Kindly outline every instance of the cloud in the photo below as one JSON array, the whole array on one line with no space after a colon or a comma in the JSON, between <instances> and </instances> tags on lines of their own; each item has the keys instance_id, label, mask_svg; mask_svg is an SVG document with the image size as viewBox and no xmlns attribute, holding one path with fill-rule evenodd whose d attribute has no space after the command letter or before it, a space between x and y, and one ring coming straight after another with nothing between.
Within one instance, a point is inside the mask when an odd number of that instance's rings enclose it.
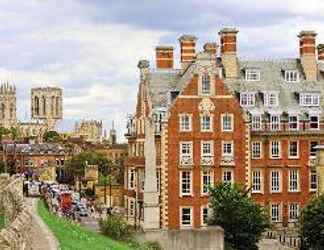
<instances>
[{"instance_id":1,"label":"cloud","mask_svg":"<svg viewBox=\"0 0 324 250\"><path fill-rule=\"evenodd\" d=\"M138 82L137 60L144 58L149 59L154 67L154 47L158 44L170 44L176 47L176 65L179 65L179 50L177 38L183 33L192 33L199 37L197 49L201 51L204 41L218 41L218 31L224 26L236 26L240 31L238 37L239 57L298 57L298 41L296 35L301 29L314 29L319 33L318 40L324 42L324 29L323 22L324 2L320 0L299 1L291 0L286 1L278 0L267 1L247 0L243 1L237 0L216 1L212 0L181 0L177 1L165 0L152 1L148 0L131 1L119 0L76 0L64 1L59 4L52 0L1 0L0 5L0 54L2 59L0 66L0 80L10 80L16 84L20 119L25 118L26 109L29 113L29 98L30 88L34 86L57 85L64 88L64 114L67 122L62 122L62 127L67 127L67 123L72 124L75 119L89 118L102 119L106 126L110 126L112 119L116 120L120 138L122 138L126 114L134 112Z\"/></svg>"}]
</instances>

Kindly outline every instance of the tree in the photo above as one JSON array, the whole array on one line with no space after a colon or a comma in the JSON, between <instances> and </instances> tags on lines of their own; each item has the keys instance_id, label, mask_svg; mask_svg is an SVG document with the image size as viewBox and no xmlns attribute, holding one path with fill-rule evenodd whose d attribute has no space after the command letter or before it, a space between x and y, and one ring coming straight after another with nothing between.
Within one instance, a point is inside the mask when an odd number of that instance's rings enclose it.
<instances>
[{"instance_id":1,"label":"tree","mask_svg":"<svg viewBox=\"0 0 324 250\"><path fill-rule=\"evenodd\" d=\"M55 131L48 131L44 133L43 138L44 142L51 143L57 143L61 141L61 138L59 134Z\"/></svg>"},{"instance_id":2,"label":"tree","mask_svg":"<svg viewBox=\"0 0 324 250\"><path fill-rule=\"evenodd\" d=\"M225 244L229 249L244 250L258 250L257 244L262 234L269 226L269 221L260 205L253 203L252 199L247 194L249 193L234 185L221 183L212 188L210 188L211 206L213 212L208 224L221 226L225 232Z\"/></svg>"},{"instance_id":3,"label":"tree","mask_svg":"<svg viewBox=\"0 0 324 250\"><path fill-rule=\"evenodd\" d=\"M4 127L0 127L0 140L1 140L4 138L2 137L10 134L10 130Z\"/></svg>"},{"instance_id":4,"label":"tree","mask_svg":"<svg viewBox=\"0 0 324 250\"><path fill-rule=\"evenodd\" d=\"M319 197L311 199L301 212L299 219L299 223L300 233L302 241L302 245L301 249L306 249L319 250L323 249L324 243L324 195L319 196Z\"/></svg>"},{"instance_id":5,"label":"tree","mask_svg":"<svg viewBox=\"0 0 324 250\"><path fill-rule=\"evenodd\" d=\"M0 174L3 173L7 172L6 171L5 161L4 163L4 161L0 161Z\"/></svg>"}]
</instances>

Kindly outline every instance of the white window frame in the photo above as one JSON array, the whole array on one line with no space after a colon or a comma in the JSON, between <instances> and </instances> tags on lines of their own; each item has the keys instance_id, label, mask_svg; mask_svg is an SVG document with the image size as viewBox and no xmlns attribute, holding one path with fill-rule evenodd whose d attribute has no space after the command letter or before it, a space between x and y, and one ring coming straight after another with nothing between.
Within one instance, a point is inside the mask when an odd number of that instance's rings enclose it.
<instances>
[{"instance_id":1,"label":"white window frame","mask_svg":"<svg viewBox=\"0 0 324 250\"><path fill-rule=\"evenodd\" d=\"M209 195L208 187L214 185L214 181L213 179L214 175L212 170L207 169L203 169L201 172L201 195L204 196ZM208 180L207 182L206 184L205 180ZM206 189L206 190L203 189L207 188ZM206 179L205 178L206 176Z\"/></svg>"},{"instance_id":2,"label":"white window frame","mask_svg":"<svg viewBox=\"0 0 324 250\"><path fill-rule=\"evenodd\" d=\"M300 93L299 100L299 102L300 106L309 107L313 106L316 107L320 106L320 94L314 93Z\"/></svg>"},{"instance_id":3,"label":"white window frame","mask_svg":"<svg viewBox=\"0 0 324 250\"><path fill-rule=\"evenodd\" d=\"M201 118L200 124L201 132L212 132L213 130L213 116L208 114L203 114L202 113ZM208 124L204 118L206 117L209 117L209 128L207 128L206 124Z\"/></svg>"},{"instance_id":4,"label":"white window frame","mask_svg":"<svg viewBox=\"0 0 324 250\"><path fill-rule=\"evenodd\" d=\"M180 219L179 217L180 224L180 228L184 229L187 228L192 228L193 226L193 207L191 206L180 206L179 211L180 209L179 214ZM185 224L184 226L183 221L183 217L182 219L183 213L183 209L190 209L190 224Z\"/></svg>"},{"instance_id":5,"label":"white window frame","mask_svg":"<svg viewBox=\"0 0 324 250\"><path fill-rule=\"evenodd\" d=\"M191 170L182 170L180 171L179 172L179 176L180 192L180 197L192 196L193 192L193 175ZM189 192L184 192L183 187L183 183L184 179L183 177L183 173L189 173Z\"/></svg>"},{"instance_id":6,"label":"white window frame","mask_svg":"<svg viewBox=\"0 0 324 250\"><path fill-rule=\"evenodd\" d=\"M264 95L264 106L269 107L275 107L279 106L279 93L277 92L265 92Z\"/></svg>"},{"instance_id":7,"label":"white window frame","mask_svg":"<svg viewBox=\"0 0 324 250\"><path fill-rule=\"evenodd\" d=\"M222 182L224 183L228 183L232 185L233 185L235 181L234 176L234 170L230 168L223 168L222 171ZM225 173L230 173L231 178L230 182L228 179L227 181L227 178L225 180L225 177L228 177L227 175L225 176Z\"/></svg>"},{"instance_id":8,"label":"white window frame","mask_svg":"<svg viewBox=\"0 0 324 250\"><path fill-rule=\"evenodd\" d=\"M285 82L289 83L298 82L299 82L299 72L296 70L285 70L285 77L284 75Z\"/></svg>"},{"instance_id":9,"label":"white window frame","mask_svg":"<svg viewBox=\"0 0 324 250\"><path fill-rule=\"evenodd\" d=\"M180 164L182 164L183 160L181 159L188 158L190 162L189 165L193 163L192 160L193 162L193 142L191 141L181 141L180 144L180 155L179 153L180 159ZM183 147L185 146L189 146L188 149L189 149L188 151L190 152L186 153L183 153Z\"/></svg>"},{"instance_id":10,"label":"white window frame","mask_svg":"<svg viewBox=\"0 0 324 250\"><path fill-rule=\"evenodd\" d=\"M274 169L270 170L270 183L269 181L270 187L270 193L278 193L282 192L282 187L281 189L282 181L282 175L281 170L277 169ZM277 173L277 174L275 177L274 175L273 173ZM275 181L274 176L276 179Z\"/></svg>"},{"instance_id":11,"label":"white window frame","mask_svg":"<svg viewBox=\"0 0 324 250\"><path fill-rule=\"evenodd\" d=\"M299 215L300 211L300 207L299 203L295 202L291 203L289 203L288 206L288 222L293 223L297 222L298 220Z\"/></svg>"},{"instance_id":12,"label":"white window frame","mask_svg":"<svg viewBox=\"0 0 324 250\"><path fill-rule=\"evenodd\" d=\"M225 114L221 114L221 126L222 132L233 132L234 128L234 115L230 113L223 113Z\"/></svg>"},{"instance_id":13,"label":"white window frame","mask_svg":"<svg viewBox=\"0 0 324 250\"><path fill-rule=\"evenodd\" d=\"M281 142L277 140L272 140L274 141L270 141L270 145L269 150L270 150L269 154L271 159L280 159L281 157ZM273 154L273 147L276 146L277 148L278 154Z\"/></svg>"},{"instance_id":14,"label":"white window frame","mask_svg":"<svg viewBox=\"0 0 324 250\"><path fill-rule=\"evenodd\" d=\"M317 171L315 170L310 170L309 173L309 186L310 184L309 188L310 192L316 192L318 188L318 180ZM312 188L312 187L315 183L316 188ZM314 179L311 177L314 177L315 175L315 182Z\"/></svg>"},{"instance_id":15,"label":"white window frame","mask_svg":"<svg viewBox=\"0 0 324 250\"><path fill-rule=\"evenodd\" d=\"M290 140L288 144L288 158L291 159L298 159L299 157L299 141L297 140ZM292 155L291 152L292 143L296 143L297 147L296 150L296 155Z\"/></svg>"},{"instance_id":16,"label":"white window frame","mask_svg":"<svg viewBox=\"0 0 324 250\"><path fill-rule=\"evenodd\" d=\"M261 159L262 157L262 141L252 141L251 144L251 149L252 159ZM258 151L257 149L258 147Z\"/></svg>"},{"instance_id":17,"label":"white window frame","mask_svg":"<svg viewBox=\"0 0 324 250\"><path fill-rule=\"evenodd\" d=\"M261 71L259 69L251 68L250 69L246 69L245 74L245 80L248 81L260 81L261 75Z\"/></svg>"},{"instance_id":18,"label":"white window frame","mask_svg":"<svg viewBox=\"0 0 324 250\"><path fill-rule=\"evenodd\" d=\"M298 131L299 129L299 116L296 114L292 114L288 116L288 120L289 130L292 131ZM296 121L291 121L291 118L296 118ZM294 128L294 125L296 125L296 128Z\"/></svg>"},{"instance_id":19,"label":"white window frame","mask_svg":"<svg viewBox=\"0 0 324 250\"><path fill-rule=\"evenodd\" d=\"M297 169L289 169L288 174L289 181L288 186L289 186L288 189L289 192L299 192L300 190L300 177L299 170Z\"/></svg>"},{"instance_id":20,"label":"white window frame","mask_svg":"<svg viewBox=\"0 0 324 250\"><path fill-rule=\"evenodd\" d=\"M200 149L201 155L201 164L206 165L212 165L214 161L214 141L210 140L212 141L201 141L201 151Z\"/></svg>"},{"instance_id":21,"label":"white window frame","mask_svg":"<svg viewBox=\"0 0 324 250\"><path fill-rule=\"evenodd\" d=\"M202 204L200 213L201 215L201 219L200 217L201 221L201 226L204 227L208 225L208 223L205 223L204 220L204 210L207 209L207 222L208 220L208 216L209 210L208 212L209 208L208 205L203 205Z\"/></svg>"},{"instance_id":22,"label":"white window frame","mask_svg":"<svg viewBox=\"0 0 324 250\"><path fill-rule=\"evenodd\" d=\"M191 114L187 114L183 113L185 114L180 114L179 117L179 126L180 126L179 128L180 132L191 132L192 130L192 116ZM188 118L188 122L184 121L184 119Z\"/></svg>"},{"instance_id":23,"label":"white window frame","mask_svg":"<svg viewBox=\"0 0 324 250\"><path fill-rule=\"evenodd\" d=\"M279 114L271 114L270 117L270 130L273 131L280 131L281 129L281 121L280 117L281 118Z\"/></svg>"},{"instance_id":24,"label":"white window frame","mask_svg":"<svg viewBox=\"0 0 324 250\"><path fill-rule=\"evenodd\" d=\"M251 184L252 182L252 187L251 192L254 193L263 193L263 173L261 169L254 169L253 168L251 176L252 178Z\"/></svg>"},{"instance_id":25,"label":"white window frame","mask_svg":"<svg viewBox=\"0 0 324 250\"><path fill-rule=\"evenodd\" d=\"M130 190L134 190L136 186L136 172L134 168L129 168L128 171L128 189Z\"/></svg>"},{"instance_id":26,"label":"white window frame","mask_svg":"<svg viewBox=\"0 0 324 250\"><path fill-rule=\"evenodd\" d=\"M270 218L272 223L277 223L281 222L282 213L281 208L281 204L279 203L272 203L270 207ZM276 215L274 218L274 211L276 211Z\"/></svg>"},{"instance_id":27,"label":"white window frame","mask_svg":"<svg viewBox=\"0 0 324 250\"><path fill-rule=\"evenodd\" d=\"M243 107L251 107L255 106L255 92L241 92L240 95L240 105Z\"/></svg>"},{"instance_id":28,"label":"white window frame","mask_svg":"<svg viewBox=\"0 0 324 250\"><path fill-rule=\"evenodd\" d=\"M133 218L135 214L136 204L135 199L133 198L128 198L128 216L132 218L132 216ZM132 206L133 203L133 208Z\"/></svg>"},{"instance_id":29,"label":"white window frame","mask_svg":"<svg viewBox=\"0 0 324 250\"><path fill-rule=\"evenodd\" d=\"M222 157L229 157L233 158L234 156L234 142L232 141L222 141ZM225 149L228 148L224 146L228 144L229 145L231 145L231 152L229 153L225 152Z\"/></svg>"},{"instance_id":30,"label":"white window frame","mask_svg":"<svg viewBox=\"0 0 324 250\"><path fill-rule=\"evenodd\" d=\"M201 94L204 95L211 95L212 91L212 78L210 74L208 73L203 73L201 76ZM209 91L205 91L206 89L204 88L205 86L206 81L204 80L208 79L209 89ZM206 77L207 75L207 79Z\"/></svg>"},{"instance_id":31,"label":"white window frame","mask_svg":"<svg viewBox=\"0 0 324 250\"><path fill-rule=\"evenodd\" d=\"M252 121L252 126L251 126L253 131L260 131L262 128L262 115L260 114L256 115L252 115L251 119Z\"/></svg>"},{"instance_id":32,"label":"white window frame","mask_svg":"<svg viewBox=\"0 0 324 250\"><path fill-rule=\"evenodd\" d=\"M309 129L312 130L319 130L320 128L320 115L318 114L309 114ZM311 121L311 117L315 117L317 118L317 122L313 122ZM316 128L311 128L311 124L316 124Z\"/></svg>"},{"instance_id":33,"label":"white window frame","mask_svg":"<svg viewBox=\"0 0 324 250\"><path fill-rule=\"evenodd\" d=\"M309 144L309 158L313 159L316 158L316 153L317 155L316 151L317 152L315 148L315 155L312 151L312 143L316 143L315 147L316 146L320 145L319 144L319 142L317 141L310 141Z\"/></svg>"}]
</instances>

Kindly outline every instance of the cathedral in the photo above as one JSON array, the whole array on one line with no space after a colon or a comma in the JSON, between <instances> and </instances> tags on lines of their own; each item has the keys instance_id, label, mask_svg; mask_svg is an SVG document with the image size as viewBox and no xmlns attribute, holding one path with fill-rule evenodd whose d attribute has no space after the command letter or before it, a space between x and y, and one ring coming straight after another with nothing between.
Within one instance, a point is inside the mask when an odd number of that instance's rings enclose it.
<instances>
[{"instance_id":1,"label":"cathedral","mask_svg":"<svg viewBox=\"0 0 324 250\"><path fill-rule=\"evenodd\" d=\"M16 87L8 82L6 82L1 84L0 89L0 126L8 129L15 128L18 130L19 137L33 137L37 139L41 139L43 134L47 131L55 129L57 122L63 118L62 95L62 89L57 87L39 87L31 89L31 120L27 122L22 122L17 120L16 109L17 111L16 91Z\"/></svg>"}]
</instances>

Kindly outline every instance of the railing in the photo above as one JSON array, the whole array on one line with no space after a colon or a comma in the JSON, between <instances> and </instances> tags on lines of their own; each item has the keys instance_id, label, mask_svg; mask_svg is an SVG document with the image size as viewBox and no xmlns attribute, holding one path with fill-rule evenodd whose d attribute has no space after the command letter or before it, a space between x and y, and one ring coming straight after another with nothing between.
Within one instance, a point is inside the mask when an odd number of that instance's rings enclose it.
<instances>
[{"instance_id":1,"label":"railing","mask_svg":"<svg viewBox=\"0 0 324 250\"><path fill-rule=\"evenodd\" d=\"M182 157L181 155L180 161L180 165L183 166L192 166L193 164L193 157L189 155L183 155Z\"/></svg>"},{"instance_id":2,"label":"railing","mask_svg":"<svg viewBox=\"0 0 324 250\"><path fill-rule=\"evenodd\" d=\"M235 166L235 164L233 156L223 156L221 159L220 165L223 166Z\"/></svg>"},{"instance_id":3,"label":"railing","mask_svg":"<svg viewBox=\"0 0 324 250\"><path fill-rule=\"evenodd\" d=\"M251 128L252 132L256 133L261 132L259 133L266 132L270 132L274 133L281 132L288 132L292 133L305 132L317 132L322 130L324 133L324 124L320 123L318 129L311 128L309 122L300 122L297 124L297 128L290 128L290 126L289 122L281 122L277 127L272 123L266 122L268 123L262 123L260 129L254 129L251 123Z\"/></svg>"},{"instance_id":4,"label":"railing","mask_svg":"<svg viewBox=\"0 0 324 250\"><path fill-rule=\"evenodd\" d=\"M206 166L210 166L214 164L214 157L210 155L211 156L202 156L200 162L201 165Z\"/></svg>"}]
</instances>

